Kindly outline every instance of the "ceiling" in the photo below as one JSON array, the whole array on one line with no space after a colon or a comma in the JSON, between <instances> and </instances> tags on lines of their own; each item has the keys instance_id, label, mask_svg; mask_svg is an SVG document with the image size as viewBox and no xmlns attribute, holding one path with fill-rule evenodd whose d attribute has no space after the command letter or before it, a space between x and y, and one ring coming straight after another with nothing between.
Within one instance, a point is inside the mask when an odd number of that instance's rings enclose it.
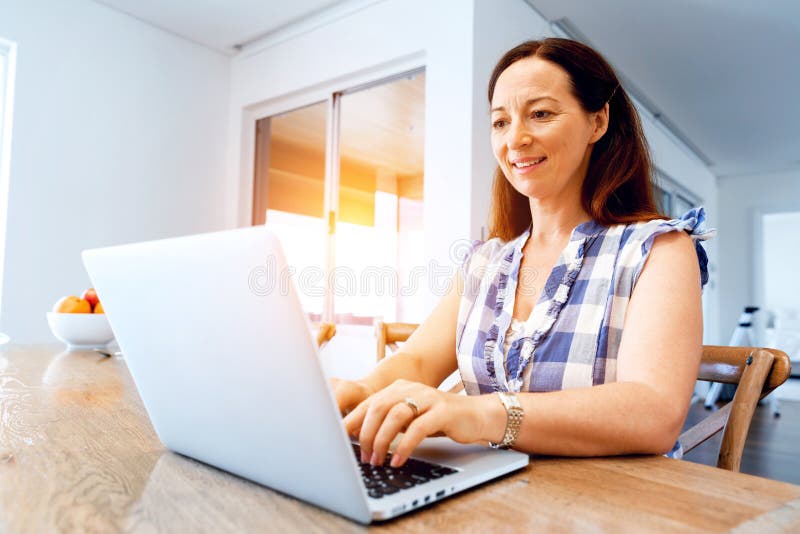
<instances>
[{"instance_id":1,"label":"ceiling","mask_svg":"<svg viewBox=\"0 0 800 534\"><path fill-rule=\"evenodd\" d=\"M236 47L278 30L311 15L340 4L343 0L140 0L93 0L96 2L118 10L166 31L226 54L236 53Z\"/></svg>"},{"instance_id":2,"label":"ceiling","mask_svg":"<svg viewBox=\"0 0 800 534\"><path fill-rule=\"evenodd\" d=\"M525 0L549 21L566 19L567 25L604 54L634 87L673 130L695 148L714 174L720 177L800 169L800 107L795 100L800 87L800 0L772 0L763 3L750 0L663 0L648 2L633 0ZM237 45L276 31L312 14L335 9L343 0L294 0L290 2L251 0L96 0L165 30L229 55Z\"/></svg>"}]
</instances>

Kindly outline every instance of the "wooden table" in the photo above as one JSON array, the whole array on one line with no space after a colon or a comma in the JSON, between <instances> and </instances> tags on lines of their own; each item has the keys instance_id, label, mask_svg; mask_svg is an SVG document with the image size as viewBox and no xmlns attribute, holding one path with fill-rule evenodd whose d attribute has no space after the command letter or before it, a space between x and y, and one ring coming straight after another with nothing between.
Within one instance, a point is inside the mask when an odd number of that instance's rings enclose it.
<instances>
[{"instance_id":1,"label":"wooden table","mask_svg":"<svg viewBox=\"0 0 800 534\"><path fill-rule=\"evenodd\" d=\"M326 532L363 530L360 525L236 477L165 450L156 437L122 358L106 358L90 352L67 353L59 346L8 346L0 347L0 532L206 531L211 532L276 531ZM659 457L622 457L591 459L536 458L525 470L374 528L394 532L437 531L509 532L514 531L726 531L734 528L742 532L800 531L800 487L696 464Z\"/></svg>"}]
</instances>

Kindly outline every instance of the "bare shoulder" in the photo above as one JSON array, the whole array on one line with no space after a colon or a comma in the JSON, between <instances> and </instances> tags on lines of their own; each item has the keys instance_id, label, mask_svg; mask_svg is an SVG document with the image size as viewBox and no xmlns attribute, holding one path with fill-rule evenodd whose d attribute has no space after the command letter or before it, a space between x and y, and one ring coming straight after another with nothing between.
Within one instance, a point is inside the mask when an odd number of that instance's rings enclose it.
<instances>
[{"instance_id":1,"label":"bare shoulder","mask_svg":"<svg viewBox=\"0 0 800 534\"><path fill-rule=\"evenodd\" d=\"M655 264L664 267L675 267L683 265L695 267L694 271L699 270L694 241L686 232L680 231L672 231L656 236L654 239L648 260L645 265L644 271Z\"/></svg>"},{"instance_id":2,"label":"bare shoulder","mask_svg":"<svg viewBox=\"0 0 800 534\"><path fill-rule=\"evenodd\" d=\"M700 269L695 245L692 239L685 231L671 231L655 237L648 257L642 269L636 288L641 289L646 287L651 291L662 293L696 286L699 294L700 286Z\"/></svg>"}]
</instances>

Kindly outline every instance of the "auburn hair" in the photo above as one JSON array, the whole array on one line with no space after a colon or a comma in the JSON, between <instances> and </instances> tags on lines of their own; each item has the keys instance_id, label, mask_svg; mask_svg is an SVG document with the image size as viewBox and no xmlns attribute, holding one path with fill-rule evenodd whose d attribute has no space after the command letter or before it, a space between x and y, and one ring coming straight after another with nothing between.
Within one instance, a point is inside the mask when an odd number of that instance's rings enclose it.
<instances>
[{"instance_id":1,"label":"auburn hair","mask_svg":"<svg viewBox=\"0 0 800 534\"><path fill-rule=\"evenodd\" d=\"M599 111L609 102L609 122L607 131L594 145L582 187L581 200L583 208L595 221L604 226L666 218L659 210L654 198L651 180L653 173L652 161L637 111L619 81L612 67L597 51L577 41L558 37L524 42L505 53L492 72L488 88L488 98L490 107L498 77L513 63L529 57L538 57L560 66L569 76L573 94L587 113ZM522 234L532 223L528 197L517 192L499 167L495 171L489 220L489 236L508 241Z\"/></svg>"}]
</instances>

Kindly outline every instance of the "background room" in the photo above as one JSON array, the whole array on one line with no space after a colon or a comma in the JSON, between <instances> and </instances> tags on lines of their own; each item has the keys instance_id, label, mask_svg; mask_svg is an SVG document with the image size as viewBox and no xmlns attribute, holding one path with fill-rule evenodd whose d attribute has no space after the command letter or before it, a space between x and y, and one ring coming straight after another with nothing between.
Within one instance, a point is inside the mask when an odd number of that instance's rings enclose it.
<instances>
[{"instance_id":1,"label":"background room","mask_svg":"<svg viewBox=\"0 0 800 534\"><path fill-rule=\"evenodd\" d=\"M610 0L588 3L575 0L298 0L294 2L143 2L130 0L0 1L0 331L14 343L54 343L44 315L58 298L90 286L79 255L83 249L267 223L283 238L311 322L335 322L338 331L322 353L328 371L354 377L375 364L375 322L420 323L442 292L436 273L453 272L465 243L485 237L489 192L493 169L485 88L491 69L502 52L525 39L562 35L585 41L606 55L623 76L626 89L635 97L658 171L655 186L664 210L674 216L702 204L719 236L708 242L711 279L703 295L705 344L728 344L744 306L759 306L753 327L756 343L785 349L800 364L800 288L792 270L798 259L797 225L800 212L800 107L794 104L800 73L794 66L800 53L800 8L796 2L753 3L674 0L645 4L632 0ZM800 387L791 379L775 393L783 399L781 419L762 408L754 425L776 442L800 427ZM771 448L775 464L795 455L784 445ZM758 471L756 456L745 456L744 470ZM765 467L767 476L781 477L779 470Z\"/></svg>"}]
</instances>

